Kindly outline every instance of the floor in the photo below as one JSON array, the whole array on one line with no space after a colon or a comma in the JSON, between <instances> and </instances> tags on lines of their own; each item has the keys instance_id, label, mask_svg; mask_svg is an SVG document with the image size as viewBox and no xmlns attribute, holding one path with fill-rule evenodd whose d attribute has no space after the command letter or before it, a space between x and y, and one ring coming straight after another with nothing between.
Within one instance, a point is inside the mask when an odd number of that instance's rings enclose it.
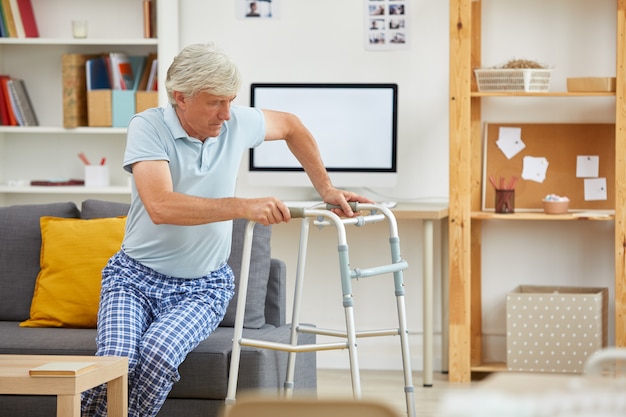
<instances>
[{"instance_id":1,"label":"floor","mask_svg":"<svg viewBox=\"0 0 626 417\"><path fill-rule=\"evenodd\" d=\"M406 400L404 392L404 380L402 371L375 371L361 370L361 379L362 399L380 400L388 403L398 410L398 416L407 415ZM436 371L434 375L434 382L432 387L423 387L421 372L414 372L412 376L415 389L414 394L416 410L416 416L420 417L431 416L436 416L439 399L448 391L452 389L466 389L473 384L457 384L448 382L448 376ZM317 394L318 398L352 398L352 389L350 372L346 370L318 370L318 387Z\"/></svg>"}]
</instances>

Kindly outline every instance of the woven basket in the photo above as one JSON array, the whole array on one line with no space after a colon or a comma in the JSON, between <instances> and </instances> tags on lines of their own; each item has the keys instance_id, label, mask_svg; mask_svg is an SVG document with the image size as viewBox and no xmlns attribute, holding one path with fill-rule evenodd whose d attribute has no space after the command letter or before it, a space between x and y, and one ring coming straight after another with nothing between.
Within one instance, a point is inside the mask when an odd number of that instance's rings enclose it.
<instances>
[{"instance_id":1,"label":"woven basket","mask_svg":"<svg viewBox=\"0 0 626 417\"><path fill-rule=\"evenodd\" d=\"M552 69L474 69L479 91L484 92L545 92L549 91L549 85Z\"/></svg>"}]
</instances>

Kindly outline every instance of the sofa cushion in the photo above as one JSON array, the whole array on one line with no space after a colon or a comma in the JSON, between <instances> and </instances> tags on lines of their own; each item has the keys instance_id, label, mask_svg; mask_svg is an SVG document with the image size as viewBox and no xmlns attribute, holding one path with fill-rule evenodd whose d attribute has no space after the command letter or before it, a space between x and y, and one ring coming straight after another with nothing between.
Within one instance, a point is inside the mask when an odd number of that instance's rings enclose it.
<instances>
[{"instance_id":1,"label":"sofa cushion","mask_svg":"<svg viewBox=\"0 0 626 417\"><path fill-rule=\"evenodd\" d=\"M244 328L259 328L266 324L265 315L266 298L270 267L271 252L270 248L271 226L264 226L257 223L254 227L254 231L250 261L250 270L244 319ZM233 224L232 249L228 263L231 267L235 275L236 290L234 296L229 305L221 326L234 327L236 312L237 299L239 292L239 279L241 272L243 246L247 221L243 219L234 219Z\"/></svg>"},{"instance_id":2,"label":"sofa cushion","mask_svg":"<svg viewBox=\"0 0 626 417\"><path fill-rule=\"evenodd\" d=\"M92 199L86 199L81 204L81 210L80 217L83 219L90 219L112 217L127 216L131 204Z\"/></svg>"},{"instance_id":3,"label":"sofa cushion","mask_svg":"<svg viewBox=\"0 0 626 417\"><path fill-rule=\"evenodd\" d=\"M96 329L54 328L25 328L19 326L19 322L10 321L0 321L0 354L48 355L77 355L91 356L95 355L96 349ZM5 415L1 411L0 415Z\"/></svg>"},{"instance_id":4,"label":"sofa cushion","mask_svg":"<svg viewBox=\"0 0 626 417\"><path fill-rule=\"evenodd\" d=\"M124 233L125 217L107 218L86 220L80 219L68 219L53 217L41 217L42 244L41 249L41 270L38 276L33 295L29 319L19 324L24 327L58 327L95 328L96 324L101 282L101 272L110 257L120 249Z\"/></svg>"},{"instance_id":5,"label":"sofa cushion","mask_svg":"<svg viewBox=\"0 0 626 417\"><path fill-rule=\"evenodd\" d=\"M45 216L52 216L68 218L76 218L80 216L77 206L72 202L63 203L20 205L0 207L0 320L22 321L29 317L29 309L37 276L40 269L40 250L41 246L40 217Z\"/></svg>"}]
</instances>

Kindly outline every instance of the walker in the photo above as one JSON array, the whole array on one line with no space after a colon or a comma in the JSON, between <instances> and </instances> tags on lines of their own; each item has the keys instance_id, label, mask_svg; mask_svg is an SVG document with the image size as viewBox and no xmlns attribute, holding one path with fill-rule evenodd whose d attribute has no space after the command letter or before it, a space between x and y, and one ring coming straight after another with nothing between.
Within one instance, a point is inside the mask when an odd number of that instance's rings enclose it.
<instances>
[{"instance_id":1,"label":"walker","mask_svg":"<svg viewBox=\"0 0 626 417\"><path fill-rule=\"evenodd\" d=\"M361 389L356 339L360 337L373 337L399 335L400 339L404 377L407 412L410 417L415 417L414 390L408 343L404 294L403 272L409 265L401 258L396 219L390 209L381 205L365 203L350 203L354 211L368 212L368 214L352 218L341 218L331 211L334 206L321 203L308 208L290 208L291 216L295 218L302 218L301 232L296 275L291 334L289 343L280 343L253 339L243 338L243 327L254 222L249 222L246 228L243 250L239 292L238 296L229 379L226 400L226 406L234 404L238 378L241 346L248 346L289 352L284 390L286 398L293 395L296 353L324 350L348 349L354 399L361 399ZM319 227L335 226L337 231L340 276L345 316L345 329L339 330L324 329L300 323L300 302L302 298L305 264L310 222ZM357 331L355 327L353 306L352 279L360 279L393 273L399 328ZM389 227L391 256L391 264L362 269L350 267L345 225L362 226L387 219ZM297 345L298 333L305 333L337 337L341 342L306 344Z\"/></svg>"}]
</instances>

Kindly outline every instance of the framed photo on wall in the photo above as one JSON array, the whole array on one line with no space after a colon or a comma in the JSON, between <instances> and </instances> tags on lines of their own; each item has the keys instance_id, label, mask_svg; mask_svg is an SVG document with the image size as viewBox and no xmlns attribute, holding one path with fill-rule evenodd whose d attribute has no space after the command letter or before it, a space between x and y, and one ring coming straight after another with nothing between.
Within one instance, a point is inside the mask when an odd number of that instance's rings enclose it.
<instances>
[{"instance_id":1,"label":"framed photo on wall","mask_svg":"<svg viewBox=\"0 0 626 417\"><path fill-rule=\"evenodd\" d=\"M364 0L365 8L365 22L364 26L365 44L366 49L373 50L406 49L407 45L408 15L408 0Z\"/></svg>"},{"instance_id":2,"label":"framed photo on wall","mask_svg":"<svg viewBox=\"0 0 626 417\"><path fill-rule=\"evenodd\" d=\"M279 0L238 0L236 8L237 17L240 19L274 19L278 17Z\"/></svg>"}]
</instances>

